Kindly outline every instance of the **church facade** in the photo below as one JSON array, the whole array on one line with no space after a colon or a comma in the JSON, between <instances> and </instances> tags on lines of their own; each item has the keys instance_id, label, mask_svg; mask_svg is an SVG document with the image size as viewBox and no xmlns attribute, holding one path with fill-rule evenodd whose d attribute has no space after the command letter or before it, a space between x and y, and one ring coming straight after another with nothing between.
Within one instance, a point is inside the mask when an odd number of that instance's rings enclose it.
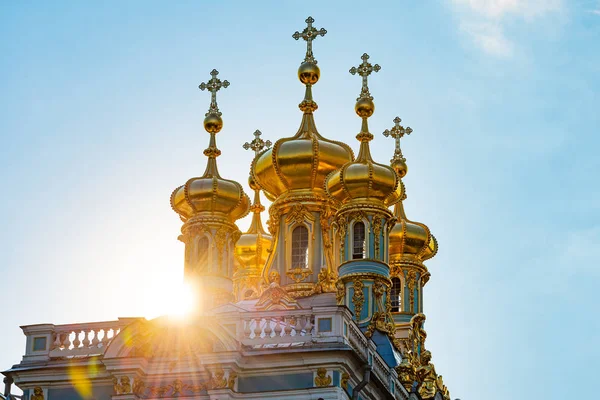
<instances>
[{"instance_id":1,"label":"church facade","mask_svg":"<svg viewBox=\"0 0 600 400\"><path fill-rule=\"evenodd\" d=\"M426 224L409 220L402 205L406 196L403 181L408 169L399 140L412 132L397 116L383 135L395 140L395 151L389 164L373 161L369 146L374 137L367 124L376 109L368 85L369 77L380 69L365 53L350 73L360 76L361 88L356 102L358 154L348 144L328 139L318 132L314 117L318 107L312 92L321 75L313 51L313 41L327 32L314 27L310 16L303 31L292 36L306 41L307 53L297 72L306 92L299 106L302 116L297 134L271 142L262 140L259 130L245 148L253 151L248 183L253 195L252 202L240 183L219 175L217 135L224 127L216 96L230 84L213 69L210 80L199 86L212 96L204 121L209 143L204 153L207 159L205 172L174 189L169 202L183 223L179 237L184 247L184 277L197 294L197 311L183 322L161 317L155 319L125 318L113 321L66 325L41 324L22 327L27 342L22 362L5 371L5 399L15 385L24 391L23 399L39 400L240 399L382 399L451 400L447 389L431 361L431 353L426 348L423 307L424 287L431 276L424 263L437 253L437 243ZM235 222L252 212L251 228L242 234ZM271 201L264 229L261 194Z\"/></svg>"}]
</instances>

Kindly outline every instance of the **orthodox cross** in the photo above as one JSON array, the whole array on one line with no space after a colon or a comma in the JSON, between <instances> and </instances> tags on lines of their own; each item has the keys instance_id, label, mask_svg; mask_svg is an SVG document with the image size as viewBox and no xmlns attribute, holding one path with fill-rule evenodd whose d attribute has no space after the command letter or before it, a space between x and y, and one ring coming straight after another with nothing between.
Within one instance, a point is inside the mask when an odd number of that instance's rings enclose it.
<instances>
[{"instance_id":1,"label":"orthodox cross","mask_svg":"<svg viewBox=\"0 0 600 400\"><path fill-rule=\"evenodd\" d=\"M393 160L391 161L398 160L406 161L402 154L400 147L400 139L405 135L409 135L414 131L409 127L404 128L401 124L401 118L397 117L393 120L395 125L390 130L386 129L383 133L384 136L387 137L391 136L395 141L395 150Z\"/></svg>"},{"instance_id":2,"label":"orthodox cross","mask_svg":"<svg viewBox=\"0 0 600 400\"><path fill-rule=\"evenodd\" d=\"M265 148L270 148L273 143L269 140L265 141L260 138L261 134L262 134L260 130L256 130L254 133L254 139L250 142L246 142L243 146L244 150L252 149L255 153L256 158L260 152Z\"/></svg>"},{"instance_id":3,"label":"orthodox cross","mask_svg":"<svg viewBox=\"0 0 600 400\"><path fill-rule=\"evenodd\" d=\"M377 72L382 68L377 64L373 65L367 61L371 57L366 53L364 53L361 58L364 61L357 67L352 67L349 71L352 75L359 74L362 78L362 85L361 94L359 98L366 98L372 100L374 98L370 95L368 87L368 77L373 71Z\"/></svg>"},{"instance_id":4,"label":"orthodox cross","mask_svg":"<svg viewBox=\"0 0 600 400\"><path fill-rule=\"evenodd\" d=\"M207 90L211 92L211 101L208 113L206 115L213 113L221 116L217 105L216 94L221 88L226 88L231 84L226 80L222 81L216 77L219 73L215 68L209 73L212 77L207 83L203 82L199 85L199 89L203 91Z\"/></svg>"},{"instance_id":5,"label":"orthodox cross","mask_svg":"<svg viewBox=\"0 0 600 400\"><path fill-rule=\"evenodd\" d=\"M303 62L309 62L317 64L312 51L312 41L319 36L323 36L328 32L323 28L318 30L312 26L314 19L310 16L304 21L307 23L307 27L301 33L297 31L291 36L296 40L303 38L307 43L307 49L306 56Z\"/></svg>"}]
</instances>

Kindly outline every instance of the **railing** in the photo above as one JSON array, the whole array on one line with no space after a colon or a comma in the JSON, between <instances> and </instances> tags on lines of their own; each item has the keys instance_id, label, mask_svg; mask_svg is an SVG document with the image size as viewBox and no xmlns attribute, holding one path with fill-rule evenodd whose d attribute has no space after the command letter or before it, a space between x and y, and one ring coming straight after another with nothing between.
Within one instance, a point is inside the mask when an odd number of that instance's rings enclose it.
<instances>
[{"instance_id":1,"label":"railing","mask_svg":"<svg viewBox=\"0 0 600 400\"><path fill-rule=\"evenodd\" d=\"M285 312L285 316L281 311L270 311L259 313L250 313L243 316L241 341L243 345L248 346L260 347L264 345L295 344L302 344L312 342L314 331L315 314L306 314L306 310L292 311Z\"/></svg>"},{"instance_id":2,"label":"railing","mask_svg":"<svg viewBox=\"0 0 600 400\"><path fill-rule=\"evenodd\" d=\"M24 326L22 328L27 338L27 348L24 360L36 360L60 357L87 356L102 355L114 337L125 327L138 318L121 318L116 321L112 321L58 325L48 324Z\"/></svg>"},{"instance_id":3,"label":"railing","mask_svg":"<svg viewBox=\"0 0 600 400\"><path fill-rule=\"evenodd\" d=\"M92 323L61 325L55 326L55 330L53 333L53 342L50 349L50 357L63 357L79 355L84 355L89 356L102 354L110 342L120 331L125 326L132 321L112 321Z\"/></svg>"}]
</instances>

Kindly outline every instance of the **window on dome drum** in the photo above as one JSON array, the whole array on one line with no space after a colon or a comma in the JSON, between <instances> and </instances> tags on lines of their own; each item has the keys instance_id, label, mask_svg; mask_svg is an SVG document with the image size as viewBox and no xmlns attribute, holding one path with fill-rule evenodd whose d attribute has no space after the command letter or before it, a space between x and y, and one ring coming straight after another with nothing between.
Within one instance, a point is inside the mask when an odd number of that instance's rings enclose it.
<instances>
[{"instance_id":1,"label":"window on dome drum","mask_svg":"<svg viewBox=\"0 0 600 400\"><path fill-rule=\"evenodd\" d=\"M208 260L209 242L206 237L203 237L198 240L197 247L197 268L204 269L208 267Z\"/></svg>"},{"instance_id":2,"label":"window on dome drum","mask_svg":"<svg viewBox=\"0 0 600 400\"><path fill-rule=\"evenodd\" d=\"M363 222L355 222L353 229L353 259L361 259L365 258L365 226Z\"/></svg>"},{"instance_id":3,"label":"window on dome drum","mask_svg":"<svg viewBox=\"0 0 600 400\"><path fill-rule=\"evenodd\" d=\"M298 226L293 230L292 235L292 268L308 268L308 245L309 237L307 228L303 226Z\"/></svg>"},{"instance_id":4,"label":"window on dome drum","mask_svg":"<svg viewBox=\"0 0 600 400\"><path fill-rule=\"evenodd\" d=\"M391 302L392 312L399 312L401 308L401 280L396 277L392 279L392 285L390 293L390 298Z\"/></svg>"}]
</instances>

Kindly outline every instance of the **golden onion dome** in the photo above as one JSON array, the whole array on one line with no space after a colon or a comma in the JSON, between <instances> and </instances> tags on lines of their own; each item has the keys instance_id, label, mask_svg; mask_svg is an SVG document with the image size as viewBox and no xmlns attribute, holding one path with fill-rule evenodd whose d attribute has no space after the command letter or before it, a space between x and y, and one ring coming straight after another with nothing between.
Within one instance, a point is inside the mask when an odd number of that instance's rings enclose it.
<instances>
[{"instance_id":1,"label":"golden onion dome","mask_svg":"<svg viewBox=\"0 0 600 400\"><path fill-rule=\"evenodd\" d=\"M356 136L361 142L359 154L355 161L347 163L328 177L326 183L327 193L342 204L354 201L376 201L388 206L399 201L403 193L403 184L392 167L374 162L370 153L369 142L374 136L364 131Z\"/></svg>"},{"instance_id":2,"label":"golden onion dome","mask_svg":"<svg viewBox=\"0 0 600 400\"><path fill-rule=\"evenodd\" d=\"M265 151L252 162L252 174L269 199L272 200L289 191L304 189L314 191L319 191L323 190L325 180L328 175L353 159L353 153L350 147L345 144L327 139L320 135L317 131L311 111L304 113L300 128L294 137L278 139L272 148Z\"/></svg>"},{"instance_id":3,"label":"golden onion dome","mask_svg":"<svg viewBox=\"0 0 600 400\"><path fill-rule=\"evenodd\" d=\"M362 120L361 132L355 137L360 141L360 150L356 161L349 162L328 176L326 183L326 190L331 197L343 204L353 202L375 202L387 206L394 204L400 200L403 194L403 186L400 179L392 167L374 162L371 156L369 142L374 138L368 129L368 119L375 112L375 106L367 85L367 78L373 72L377 72L381 67L377 64L373 65L368 62L369 57L366 53L361 57L363 61L358 67L353 67L350 71L353 75L357 73L362 77L362 89L355 105L355 112Z\"/></svg>"},{"instance_id":4,"label":"golden onion dome","mask_svg":"<svg viewBox=\"0 0 600 400\"><path fill-rule=\"evenodd\" d=\"M255 158L252 164L251 173L257 183L263 190L268 199L272 201L288 192L305 190L316 191L323 191L326 177L332 172L355 158L352 149L344 143L327 139L318 133L314 120L313 113L318 107L312 98L312 86L316 84L320 77L320 71L312 51L312 42L319 36L324 36L327 32L322 28L318 30L311 25L315 20L309 16L306 20L307 26L302 32L295 32L292 37L297 40L301 38L307 42L307 49L306 56L298 70L298 79L306 86L305 97L298 107L303 113L302 121L299 129L294 136L280 139L276 141L273 147L263 152Z\"/></svg>"},{"instance_id":5,"label":"golden onion dome","mask_svg":"<svg viewBox=\"0 0 600 400\"><path fill-rule=\"evenodd\" d=\"M201 90L209 89L212 96L210 107L205 116L204 125L205 130L210 134L209 147L203 151L208 158L206 169L202 176L189 179L184 185L180 186L173 191L170 201L172 207L184 221L196 215L212 215L219 214L231 222L243 217L248 214L250 207L250 201L239 182L222 178L218 171L216 159L221 153L216 144L215 136L222 129L223 123L216 101L216 92L222 88L229 86L229 82L216 78L218 71L211 71L212 79L200 85Z\"/></svg>"},{"instance_id":6,"label":"golden onion dome","mask_svg":"<svg viewBox=\"0 0 600 400\"><path fill-rule=\"evenodd\" d=\"M238 270L241 273L253 273L259 276L267 260L269 254L269 250L273 241L272 236L266 233L263 227L261 219L261 213L265 208L260 201L260 189L253 179L250 177L249 182L250 187L255 192L253 205L250 207L253 214L251 225L247 232L241 235L235 246L235 254L242 267Z\"/></svg>"},{"instance_id":7,"label":"golden onion dome","mask_svg":"<svg viewBox=\"0 0 600 400\"><path fill-rule=\"evenodd\" d=\"M407 196L404 194L401 201L395 205L394 213L397 221L390 231L389 238L389 261L390 263L408 260L420 263L433 257L437 254L438 246L437 241L425 224L409 220L406 216L403 205L403 201ZM396 143L394 156L391 160L391 165L400 179L406 176L408 169L405 158L403 156L400 147L400 139L405 135L410 135L413 130L409 127L405 128L400 125L401 119L397 116L394 120L395 126L391 129L383 132L384 136L390 136L395 139Z\"/></svg>"},{"instance_id":8,"label":"golden onion dome","mask_svg":"<svg viewBox=\"0 0 600 400\"><path fill-rule=\"evenodd\" d=\"M389 238L389 262L392 263L407 259L422 262L431 258L437 253L438 247L437 241L425 224L408 220L405 214L402 202L398 202L395 207L395 214L397 221L390 231Z\"/></svg>"}]
</instances>

